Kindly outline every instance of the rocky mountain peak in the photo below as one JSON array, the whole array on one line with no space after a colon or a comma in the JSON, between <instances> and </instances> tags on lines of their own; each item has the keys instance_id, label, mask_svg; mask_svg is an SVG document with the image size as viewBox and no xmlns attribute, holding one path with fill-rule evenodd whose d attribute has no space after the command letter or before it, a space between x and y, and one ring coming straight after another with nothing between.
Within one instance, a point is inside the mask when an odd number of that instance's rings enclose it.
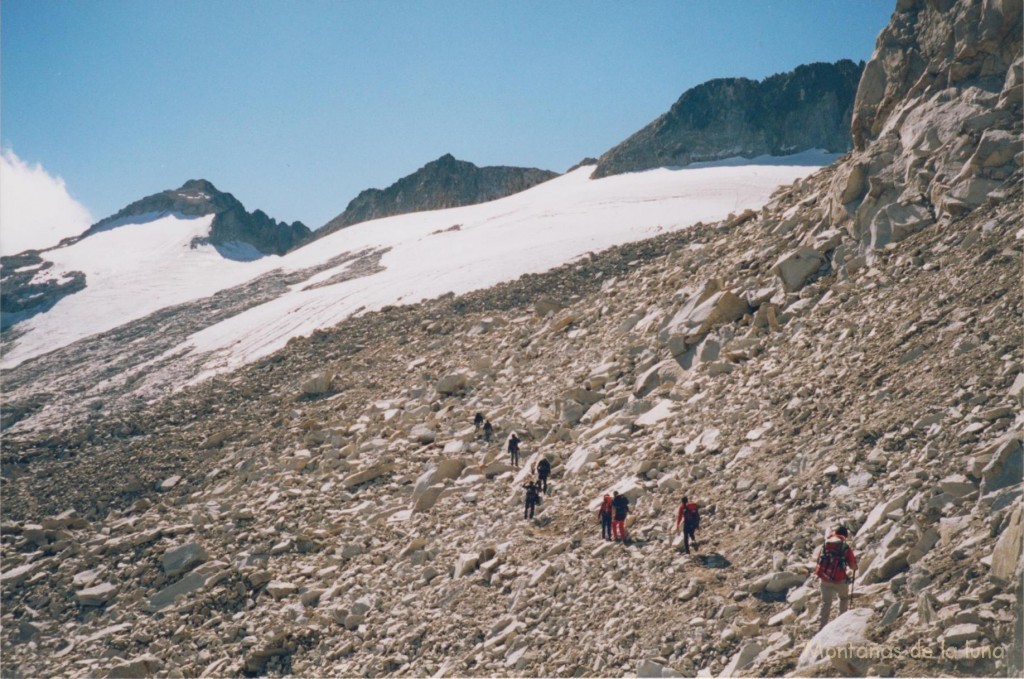
<instances>
[{"instance_id":1,"label":"rocky mountain peak","mask_svg":"<svg viewBox=\"0 0 1024 679\"><path fill-rule=\"evenodd\" d=\"M834 153L847 151L852 146L849 129L855 93L863 64L842 60L835 63L813 63L758 81L742 78L727 78L711 80L686 91L666 113L602 156L594 173L594 178L664 166L684 166L694 162L709 161L738 156L750 158L762 155L783 156L818 147Z\"/></svg>"},{"instance_id":2,"label":"rocky mountain peak","mask_svg":"<svg viewBox=\"0 0 1024 679\"><path fill-rule=\"evenodd\" d=\"M190 179L177 189L170 189L146 197L132 203L115 214L96 223L82 237L106 230L133 218L159 214L173 213L189 216L215 215L210 235L202 240L219 248L231 244L248 244L264 255L273 254L281 255L303 243L310 235L310 230L299 221L289 224L274 220L259 209L251 213L231 194L219 190L207 179ZM227 256L233 256L229 250L221 250Z\"/></svg>"},{"instance_id":3,"label":"rocky mountain peak","mask_svg":"<svg viewBox=\"0 0 1024 679\"><path fill-rule=\"evenodd\" d=\"M524 190L555 177L557 173L539 169L499 166L479 167L470 162L458 160L449 152L384 189L366 189L350 202L345 211L317 231L317 238L342 228L365 221L407 213L471 205L498 199Z\"/></svg>"}]
</instances>

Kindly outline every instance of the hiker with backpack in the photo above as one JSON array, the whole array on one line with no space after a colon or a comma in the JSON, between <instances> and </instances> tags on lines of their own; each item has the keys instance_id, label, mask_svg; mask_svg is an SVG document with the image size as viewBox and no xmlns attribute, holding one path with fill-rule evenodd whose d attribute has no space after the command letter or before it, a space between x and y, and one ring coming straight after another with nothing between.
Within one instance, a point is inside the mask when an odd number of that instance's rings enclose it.
<instances>
[{"instance_id":1,"label":"hiker with backpack","mask_svg":"<svg viewBox=\"0 0 1024 679\"><path fill-rule=\"evenodd\" d=\"M536 482L531 481L523 486L526 490L524 513L524 519L534 519L535 506L540 503L541 499Z\"/></svg>"},{"instance_id":2,"label":"hiker with backpack","mask_svg":"<svg viewBox=\"0 0 1024 679\"><path fill-rule=\"evenodd\" d=\"M475 429L479 430L484 421L484 417L481 412L477 411L475 415L473 421Z\"/></svg>"},{"instance_id":3,"label":"hiker with backpack","mask_svg":"<svg viewBox=\"0 0 1024 679\"><path fill-rule=\"evenodd\" d=\"M483 431L484 437L485 442L490 442L493 432L493 427L489 420L485 420L483 427Z\"/></svg>"},{"instance_id":4,"label":"hiker with backpack","mask_svg":"<svg viewBox=\"0 0 1024 679\"><path fill-rule=\"evenodd\" d=\"M612 502L613 515L611 524L613 540L618 541L621 537L621 541L625 543L628 538L625 527L625 523L628 513L628 507L629 503L628 498L616 491L614 491Z\"/></svg>"},{"instance_id":5,"label":"hiker with backpack","mask_svg":"<svg viewBox=\"0 0 1024 679\"><path fill-rule=\"evenodd\" d=\"M677 511L676 524L676 533L678 533L681 525L684 533L684 552L689 554L691 540L695 551L699 549L695 536L695 531L699 528L700 522L699 508L697 504L689 501L688 497L684 496L681 501Z\"/></svg>"},{"instance_id":6,"label":"hiker with backpack","mask_svg":"<svg viewBox=\"0 0 1024 679\"><path fill-rule=\"evenodd\" d=\"M542 489L544 494L548 494L548 480L551 470L551 466L546 457L541 457L536 468L538 486Z\"/></svg>"},{"instance_id":7,"label":"hiker with backpack","mask_svg":"<svg viewBox=\"0 0 1024 679\"><path fill-rule=\"evenodd\" d=\"M598 517L601 523L602 529L602 539L612 541L612 530L613 502L612 496L606 494L603 499L598 512Z\"/></svg>"},{"instance_id":8,"label":"hiker with backpack","mask_svg":"<svg viewBox=\"0 0 1024 679\"><path fill-rule=\"evenodd\" d=\"M848 610L850 599L850 588L854 580L857 563L853 550L848 544L849 530L844 526L840 525L831 532L820 549L817 561L817 567L814 573L821 581L820 586L822 597L819 613L819 630L828 623L832 601L837 595L839 599L839 614L841 615ZM854 572L849 574L848 569Z\"/></svg>"},{"instance_id":9,"label":"hiker with backpack","mask_svg":"<svg viewBox=\"0 0 1024 679\"><path fill-rule=\"evenodd\" d=\"M507 445L507 449L511 458L511 465L514 467L519 467L519 444L520 440L515 432L512 432L509 437Z\"/></svg>"}]
</instances>

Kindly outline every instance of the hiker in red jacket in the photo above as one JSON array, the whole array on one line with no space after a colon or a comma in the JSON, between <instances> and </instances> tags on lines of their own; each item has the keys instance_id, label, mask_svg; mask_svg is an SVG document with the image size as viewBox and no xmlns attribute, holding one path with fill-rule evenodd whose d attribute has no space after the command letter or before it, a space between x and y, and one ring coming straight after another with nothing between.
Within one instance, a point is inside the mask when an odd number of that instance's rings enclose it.
<instances>
[{"instance_id":1,"label":"hiker in red jacket","mask_svg":"<svg viewBox=\"0 0 1024 679\"><path fill-rule=\"evenodd\" d=\"M847 543L849 532L845 526L839 526L834 529L820 549L815 574L821 581L820 585L822 598L819 614L819 630L828 623L832 601L838 594L839 600L839 614L841 615L848 610L850 598L850 586L855 576L847 570L855 572L857 568L857 562L853 551Z\"/></svg>"},{"instance_id":2,"label":"hiker in red jacket","mask_svg":"<svg viewBox=\"0 0 1024 679\"><path fill-rule=\"evenodd\" d=\"M691 540L695 551L699 549L695 536L695 531L699 528L700 518L698 504L689 501L688 497L684 496L681 501L677 511L676 524L676 532L678 534L681 524L684 532L684 551L689 554Z\"/></svg>"},{"instance_id":3,"label":"hiker in red jacket","mask_svg":"<svg viewBox=\"0 0 1024 679\"><path fill-rule=\"evenodd\" d=\"M598 517L601 523L602 529L602 539L612 541L612 514L613 510L612 503L612 496L606 494L603 498L601 505L598 512Z\"/></svg>"}]
</instances>

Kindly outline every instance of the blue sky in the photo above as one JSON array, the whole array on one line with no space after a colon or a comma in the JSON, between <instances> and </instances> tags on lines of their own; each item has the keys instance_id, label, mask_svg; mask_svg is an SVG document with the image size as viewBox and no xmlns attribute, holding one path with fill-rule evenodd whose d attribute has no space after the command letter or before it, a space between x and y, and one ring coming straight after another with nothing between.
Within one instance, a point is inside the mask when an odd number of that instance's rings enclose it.
<instances>
[{"instance_id":1,"label":"blue sky","mask_svg":"<svg viewBox=\"0 0 1024 679\"><path fill-rule=\"evenodd\" d=\"M682 1L527 0L335 1L291 0L4 0L0 6L0 145L65 180L70 193L99 219L144 196L201 177L276 218L318 227L334 216L363 188L384 187L447 152L478 165L518 165L563 171L584 157L599 155L664 112L688 88L712 78L740 76L759 79L809 62L869 58L878 32L887 23L895 2L761 1Z\"/></svg>"}]
</instances>

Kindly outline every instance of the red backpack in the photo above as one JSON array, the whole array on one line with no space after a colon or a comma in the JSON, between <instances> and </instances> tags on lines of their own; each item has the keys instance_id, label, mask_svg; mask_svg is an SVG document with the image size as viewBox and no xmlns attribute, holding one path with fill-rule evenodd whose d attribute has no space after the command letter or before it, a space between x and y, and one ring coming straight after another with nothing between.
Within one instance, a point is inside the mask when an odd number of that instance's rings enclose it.
<instances>
[{"instance_id":1,"label":"red backpack","mask_svg":"<svg viewBox=\"0 0 1024 679\"><path fill-rule=\"evenodd\" d=\"M612 498L608 495L604 495L603 501L599 510L599 517L605 515L611 515L612 511Z\"/></svg>"},{"instance_id":2,"label":"red backpack","mask_svg":"<svg viewBox=\"0 0 1024 679\"><path fill-rule=\"evenodd\" d=\"M841 537L833 535L826 540L821 550L815 575L821 579L833 582L841 582L846 580L847 556L848 545Z\"/></svg>"}]
</instances>

